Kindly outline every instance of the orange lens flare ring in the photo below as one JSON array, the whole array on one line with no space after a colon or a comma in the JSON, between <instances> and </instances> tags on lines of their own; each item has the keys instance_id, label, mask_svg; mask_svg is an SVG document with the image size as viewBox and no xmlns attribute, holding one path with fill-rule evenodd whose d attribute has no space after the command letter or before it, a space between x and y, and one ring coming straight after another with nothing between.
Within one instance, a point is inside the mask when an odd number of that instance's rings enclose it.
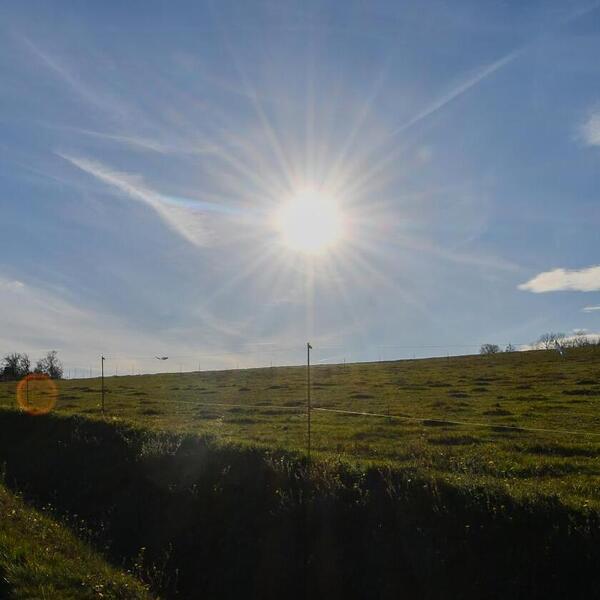
<instances>
[{"instance_id":1,"label":"orange lens flare ring","mask_svg":"<svg viewBox=\"0 0 600 600\"><path fill-rule=\"evenodd\" d=\"M57 384L46 374L38 373L32 373L20 380L17 386L16 395L18 406L25 412L31 415L41 415L46 414L52 411L56 405L59 393Z\"/></svg>"}]
</instances>

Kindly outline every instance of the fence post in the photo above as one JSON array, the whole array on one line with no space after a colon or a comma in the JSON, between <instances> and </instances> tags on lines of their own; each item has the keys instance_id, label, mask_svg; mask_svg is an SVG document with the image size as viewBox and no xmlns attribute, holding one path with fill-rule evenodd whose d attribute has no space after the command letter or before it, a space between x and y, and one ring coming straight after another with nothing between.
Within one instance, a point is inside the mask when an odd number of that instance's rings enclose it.
<instances>
[{"instance_id":1,"label":"fence post","mask_svg":"<svg viewBox=\"0 0 600 600\"><path fill-rule=\"evenodd\" d=\"M105 395L104 374L104 364L105 358L102 354L101 357L101 394L102 410L102 414L104 414L105 410Z\"/></svg>"},{"instance_id":2,"label":"fence post","mask_svg":"<svg viewBox=\"0 0 600 600\"><path fill-rule=\"evenodd\" d=\"M307 453L309 464L310 466L311 454L311 390L310 367L310 351L312 348L311 344L307 342L307 426L308 440Z\"/></svg>"}]
</instances>

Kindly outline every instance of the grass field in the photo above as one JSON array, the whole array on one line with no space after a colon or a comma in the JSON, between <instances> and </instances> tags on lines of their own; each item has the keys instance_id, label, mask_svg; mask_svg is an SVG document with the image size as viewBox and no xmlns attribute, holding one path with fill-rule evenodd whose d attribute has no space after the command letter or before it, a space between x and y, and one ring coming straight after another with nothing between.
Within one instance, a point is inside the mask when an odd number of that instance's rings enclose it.
<instances>
[{"instance_id":1,"label":"grass field","mask_svg":"<svg viewBox=\"0 0 600 600\"><path fill-rule=\"evenodd\" d=\"M150 599L150 595L140 582L130 575L111 567L90 547L75 537L73 533L46 514L28 507L0 484L0 598L57 600L80 599L124 599L135 600Z\"/></svg>"},{"instance_id":2,"label":"grass field","mask_svg":"<svg viewBox=\"0 0 600 600\"><path fill-rule=\"evenodd\" d=\"M598 510L600 501L600 347L569 350L564 358L552 350L491 355L313 367L312 375L313 414L313 449L316 455L390 464L441 478L457 485L493 485L517 497L554 496L568 506ZM113 377L106 379L107 418L155 429L191 432L210 432L225 441L305 451L306 443L306 370L300 366L229 371ZM100 418L100 380L94 379L61 381L57 412ZM15 383L0 384L0 406L15 406ZM358 412L368 412L383 416L364 416Z\"/></svg>"}]
</instances>

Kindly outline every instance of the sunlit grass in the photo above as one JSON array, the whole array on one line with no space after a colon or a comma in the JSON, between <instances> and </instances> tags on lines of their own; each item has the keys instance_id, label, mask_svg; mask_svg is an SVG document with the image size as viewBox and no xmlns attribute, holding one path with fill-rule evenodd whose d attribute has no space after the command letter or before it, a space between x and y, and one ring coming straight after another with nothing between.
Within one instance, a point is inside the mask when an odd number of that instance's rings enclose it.
<instances>
[{"instance_id":1,"label":"sunlit grass","mask_svg":"<svg viewBox=\"0 0 600 600\"><path fill-rule=\"evenodd\" d=\"M314 367L312 395L314 407L380 414L380 417L313 411L312 443L315 454L337 458L391 464L398 468L419 470L453 482L500 486L516 496L554 495L567 504L600 507L600 374L600 350L593 348L570 351L565 359L553 351L408 361ZM184 432L212 432L225 441L302 451L306 450L305 371L302 367L254 369L250 370L116 377L106 378L107 418L152 428ZM77 413L101 419L99 379L62 381L58 413ZM13 404L14 383L0 385L0 405Z\"/></svg>"}]
</instances>

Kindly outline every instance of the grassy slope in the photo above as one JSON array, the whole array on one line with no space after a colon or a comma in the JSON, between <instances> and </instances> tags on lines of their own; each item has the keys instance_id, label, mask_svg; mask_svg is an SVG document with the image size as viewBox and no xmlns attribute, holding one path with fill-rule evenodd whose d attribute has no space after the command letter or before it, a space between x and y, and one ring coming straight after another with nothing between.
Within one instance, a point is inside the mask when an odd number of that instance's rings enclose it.
<instances>
[{"instance_id":1,"label":"grassy slope","mask_svg":"<svg viewBox=\"0 0 600 600\"><path fill-rule=\"evenodd\" d=\"M339 599L446 598L591 598L600 586L598 563L600 514L573 510L551 499L537 498L535 502L517 502L493 489L466 485L459 488L405 471L317 460L310 469L296 455L216 442L211 436L152 433L141 428L73 416L32 417L10 410L0 410L0 447L7 485L24 487L28 497L43 507L49 502L64 514L78 516L117 561L133 561L161 596L185 598L322 598Z\"/></svg>"},{"instance_id":2,"label":"grassy slope","mask_svg":"<svg viewBox=\"0 0 600 600\"><path fill-rule=\"evenodd\" d=\"M511 353L488 357L471 356L454 358L316 367L313 373L313 399L316 407L389 414L392 418L313 412L313 446L318 453L338 455L344 459L392 463L400 468L413 468L460 485L486 484L500 487L517 497L552 494L568 505L596 509L600 508L600 348L571 349L564 359L554 352ZM110 418L158 429L215 433L223 440L296 449L304 449L306 415L303 408L306 389L304 368L268 368L248 370L108 378L106 402ZM62 381L58 412L100 416L98 379ZM0 405L14 405L14 383L0 384ZM500 428L507 425L514 427L596 433L591 435Z\"/></svg>"},{"instance_id":3,"label":"grassy slope","mask_svg":"<svg viewBox=\"0 0 600 600\"><path fill-rule=\"evenodd\" d=\"M119 599L134 599L151 598L144 587L131 576L109 566L101 557L64 527L44 514L30 508L0 485L0 598L55 599L61 600L110 598Z\"/></svg>"}]
</instances>

